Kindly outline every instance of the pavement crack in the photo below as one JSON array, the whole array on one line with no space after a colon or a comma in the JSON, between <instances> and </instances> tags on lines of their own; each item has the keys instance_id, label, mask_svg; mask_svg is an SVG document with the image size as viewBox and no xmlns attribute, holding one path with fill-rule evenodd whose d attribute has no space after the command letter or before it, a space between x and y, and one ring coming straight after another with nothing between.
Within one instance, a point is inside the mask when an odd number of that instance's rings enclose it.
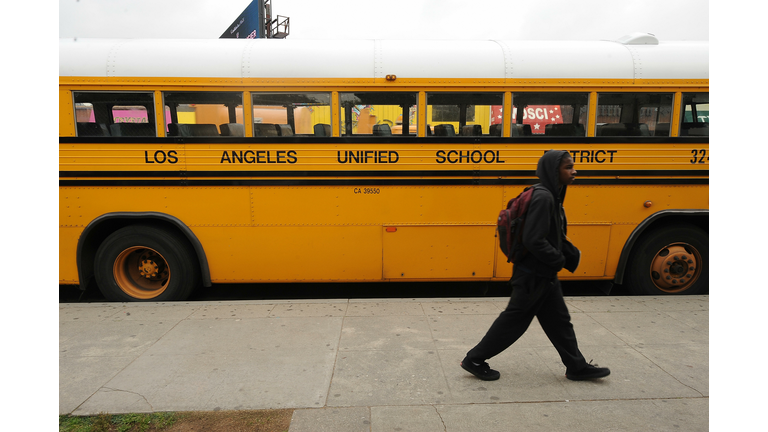
<instances>
[{"instance_id":1,"label":"pavement crack","mask_svg":"<svg viewBox=\"0 0 768 432\"><path fill-rule=\"evenodd\" d=\"M119 392L123 392L127 393L134 394L141 397L143 399L153 412L154 412L154 408L153 407L146 398L146 397L139 393L126 390L107 387L101 387L104 389Z\"/></svg>"},{"instance_id":2,"label":"pavement crack","mask_svg":"<svg viewBox=\"0 0 768 432\"><path fill-rule=\"evenodd\" d=\"M440 419L444 429L444 431L448 432L447 431L447 427L439 411L435 405L432 405L432 406L435 410L437 414Z\"/></svg>"}]
</instances>

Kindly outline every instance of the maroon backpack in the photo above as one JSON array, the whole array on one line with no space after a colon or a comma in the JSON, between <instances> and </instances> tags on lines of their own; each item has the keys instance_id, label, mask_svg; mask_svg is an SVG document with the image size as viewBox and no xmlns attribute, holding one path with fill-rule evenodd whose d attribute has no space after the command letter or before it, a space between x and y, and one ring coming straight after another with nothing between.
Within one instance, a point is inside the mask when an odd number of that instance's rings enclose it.
<instances>
[{"instance_id":1,"label":"maroon backpack","mask_svg":"<svg viewBox=\"0 0 768 432\"><path fill-rule=\"evenodd\" d=\"M507 262L516 262L527 254L527 251L522 244L522 235L527 211L536 185L526 187L517 197L510 200L507 205L506 209L500 211L497 222L497 231L499 238L500 248L507 258Z\"/></svg>"}]
</instances>

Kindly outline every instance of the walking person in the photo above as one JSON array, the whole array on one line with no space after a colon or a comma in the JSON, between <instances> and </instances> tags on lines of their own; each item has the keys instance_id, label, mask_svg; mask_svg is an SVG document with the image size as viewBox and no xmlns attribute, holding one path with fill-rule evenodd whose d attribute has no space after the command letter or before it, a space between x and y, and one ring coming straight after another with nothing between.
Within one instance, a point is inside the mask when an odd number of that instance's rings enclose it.
<instances>
[{"instance_id":1,"label":"walking person","mask_svg":"<svg viewBox=\"0 0 768 432\"><path fill-rule=\"evenodd\" d=\"M581 380L606 377L611 370L587 363L579 349L567 307L565 303L557 274L563 267L574 273L580 261L580 251L566 238L567 224L563 204L568 185L573 183L576 173L571 155L566 151L547 151L539 160L536 173L541 182L533 192L522 234L522 243L528 253L514 264L511 281L512 293L508 306L497 318L481 341L469 351L460 366L482 380L497 380L501 376L499 372L490 368L486 361L502 352L520 338L527 329L535 316L549 339L558 352L566 368L566 378L573 380Z\"/></svg>"}]
</instances>

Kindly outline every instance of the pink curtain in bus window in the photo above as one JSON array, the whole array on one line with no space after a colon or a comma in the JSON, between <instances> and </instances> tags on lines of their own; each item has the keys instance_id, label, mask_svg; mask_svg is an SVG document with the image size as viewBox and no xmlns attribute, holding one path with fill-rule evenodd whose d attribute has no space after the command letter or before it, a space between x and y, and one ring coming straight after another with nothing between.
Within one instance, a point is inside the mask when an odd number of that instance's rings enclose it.
<instances>
[{"instance_id":1,"label":"pink curtain in bus window","mask_svg":"<svg viewBox=\"0 0 768 432\"><path fill-rule=\"evenodd\" d=\"M113 110L113 117L115 123L148 123L147 112L143 110Z\"/></svg>"}]
</instances>

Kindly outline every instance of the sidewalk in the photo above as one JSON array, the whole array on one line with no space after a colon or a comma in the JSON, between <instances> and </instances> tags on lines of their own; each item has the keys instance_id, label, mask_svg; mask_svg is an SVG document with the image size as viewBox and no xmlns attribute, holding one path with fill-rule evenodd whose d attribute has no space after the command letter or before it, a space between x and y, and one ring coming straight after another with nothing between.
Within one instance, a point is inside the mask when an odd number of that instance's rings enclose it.
<instances>
[{"instance_id":1,"label":"sidewalk","mask_svg":"<svg viewBox=\"0 0 768 432\"><path fill-rule=\"evenodd\" d=\"M536 320L517 344L488 362L501 373L500 381L480 381L458 367L463 356L482 336L507 303L507 298L249 301L130 304L115 303L59 305L59 414L81 415L134 412L295 408L289 432L350 431L588 431L605 430L708 431L709 411L709 310L708 296L679 297L566 297L581 350L587 360L610 368L613 374L602 380L575 382L566 379L564 366Z\"/></svg>"}]
</instances>

